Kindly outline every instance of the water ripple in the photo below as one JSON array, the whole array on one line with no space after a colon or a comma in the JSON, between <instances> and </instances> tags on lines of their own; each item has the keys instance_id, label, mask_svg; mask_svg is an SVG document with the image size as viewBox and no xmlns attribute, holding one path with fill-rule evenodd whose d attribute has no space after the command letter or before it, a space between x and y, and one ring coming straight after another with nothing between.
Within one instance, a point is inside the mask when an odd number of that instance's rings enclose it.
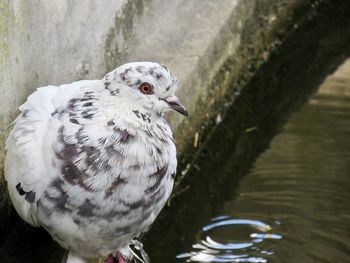
<instances>
[{"instance_id":1,"label":"water ripple","mask_svg":"<svg viewBox=\"0 0 350 263\"><path fill-rule=\"evenodd\" d=\"M213 218L211 223L203 227L199 234L200 238L199 242L192 245L193 251L176 255L178 259L184 259L188 262L249 262L262 263L267 262L266 256L273 255L273 251L263 250L259 248L259 244L268 239L277 240L282 238L281 234L271 233L272 229L271 226L261 221L248 219L235 219L225 215ZM225 233L229 233L229 241L219 241L214 239L215 232L223 229L224 227ZM248 235L241 233L246 231L248 227ZM232 240L238 241L233 243Z\"/></svg>"}]
</instances>

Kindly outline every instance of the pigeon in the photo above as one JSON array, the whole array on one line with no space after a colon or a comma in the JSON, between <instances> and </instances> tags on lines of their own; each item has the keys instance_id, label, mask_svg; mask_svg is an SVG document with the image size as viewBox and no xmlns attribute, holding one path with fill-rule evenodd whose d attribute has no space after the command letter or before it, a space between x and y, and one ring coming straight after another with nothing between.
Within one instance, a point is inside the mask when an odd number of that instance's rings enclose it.
<instances>
[{"instance_id":1,"label":"pigeon","mask_svg":"<svg viewBox=\"0 0 350 263\"><path fill-rule=\"evenodd\" d=\"M5 175L11 200L19 216L31 225L43 227L59 245L68 251L63 263L85 263L91 258L99 257L108 262L124 263L135 259L136 253L130 248L132 244L144 255L142 248L136 238L149 228L165 204L171 193L177 166L176 149L171 129L164 117L165 113L173 110L185 116L189 114L175 94L178 84L177 77L163 65L155 62L133 62L119 66L100 80L83 80L59 86L47 86L39 88L27 98L26 102L19 108L21 112L14 122L13 127L6 141Z\"/></svg>"}]
</instances>

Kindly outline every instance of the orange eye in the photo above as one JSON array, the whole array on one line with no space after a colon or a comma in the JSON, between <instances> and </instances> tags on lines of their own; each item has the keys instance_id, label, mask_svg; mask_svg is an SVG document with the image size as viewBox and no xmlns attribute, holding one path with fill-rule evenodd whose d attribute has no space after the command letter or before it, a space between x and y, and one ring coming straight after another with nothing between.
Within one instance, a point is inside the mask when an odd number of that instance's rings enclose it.
<instances>
[{"instance_id":1,"label":"orange eye","mask_svg":"<svg viewBox=\"0 0 350 263\"><path fill-rule=\"evenodd\" d=\"M146 82L144 83L143 83L139 86L139 90L143 93L149 95L153 94L153 86L150 84Z\"/></svg>"}]
</instances>

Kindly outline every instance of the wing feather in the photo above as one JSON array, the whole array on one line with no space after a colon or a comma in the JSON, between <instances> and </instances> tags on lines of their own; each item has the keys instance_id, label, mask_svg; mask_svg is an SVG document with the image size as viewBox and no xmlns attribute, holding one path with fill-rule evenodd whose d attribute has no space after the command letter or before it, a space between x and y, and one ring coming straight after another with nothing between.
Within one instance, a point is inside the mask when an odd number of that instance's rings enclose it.
<instances>
[{"instance_id":1,"label":"wing feather","mask_svg":"<svg viewBox=\"0 0 350 263\"><path fill-rule=\"evenodd\" d=\"M66 106L68 102L79 90L83 86L93 81L79 81L70 84L59 86L47 86L39 88L32 94L28 97L26 102L19 107L21 113L16 119L13 124L13 128L6 141L5 175L8 185L9 193L14 206L18 213L24 220L32 225L37 226L37 202L46 188L51 179L56 173L56 168L47 160L52 160L54 153L52 148L57 138L57 131L62 124L59 118L53 118L53 113L58 109Z\"/></svg>"}]
</instances>

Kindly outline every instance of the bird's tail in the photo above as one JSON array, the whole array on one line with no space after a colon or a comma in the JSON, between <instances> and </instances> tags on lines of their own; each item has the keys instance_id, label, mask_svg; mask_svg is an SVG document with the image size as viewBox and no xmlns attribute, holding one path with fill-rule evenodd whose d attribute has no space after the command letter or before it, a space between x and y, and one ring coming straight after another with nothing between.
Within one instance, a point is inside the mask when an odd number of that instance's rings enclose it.
<instances>
[{"instance_id":1,"label":"bird's tail","mask_svg":"<svg viewBox=\"0 0 350 263\"><path fill-rule=\"evenodd\" d=\"M86 260L82 258L78 255L71 251L67 251L64 256L62 260L62 263L87 263L87 261Z\"/></svg>"}]
</instances>

